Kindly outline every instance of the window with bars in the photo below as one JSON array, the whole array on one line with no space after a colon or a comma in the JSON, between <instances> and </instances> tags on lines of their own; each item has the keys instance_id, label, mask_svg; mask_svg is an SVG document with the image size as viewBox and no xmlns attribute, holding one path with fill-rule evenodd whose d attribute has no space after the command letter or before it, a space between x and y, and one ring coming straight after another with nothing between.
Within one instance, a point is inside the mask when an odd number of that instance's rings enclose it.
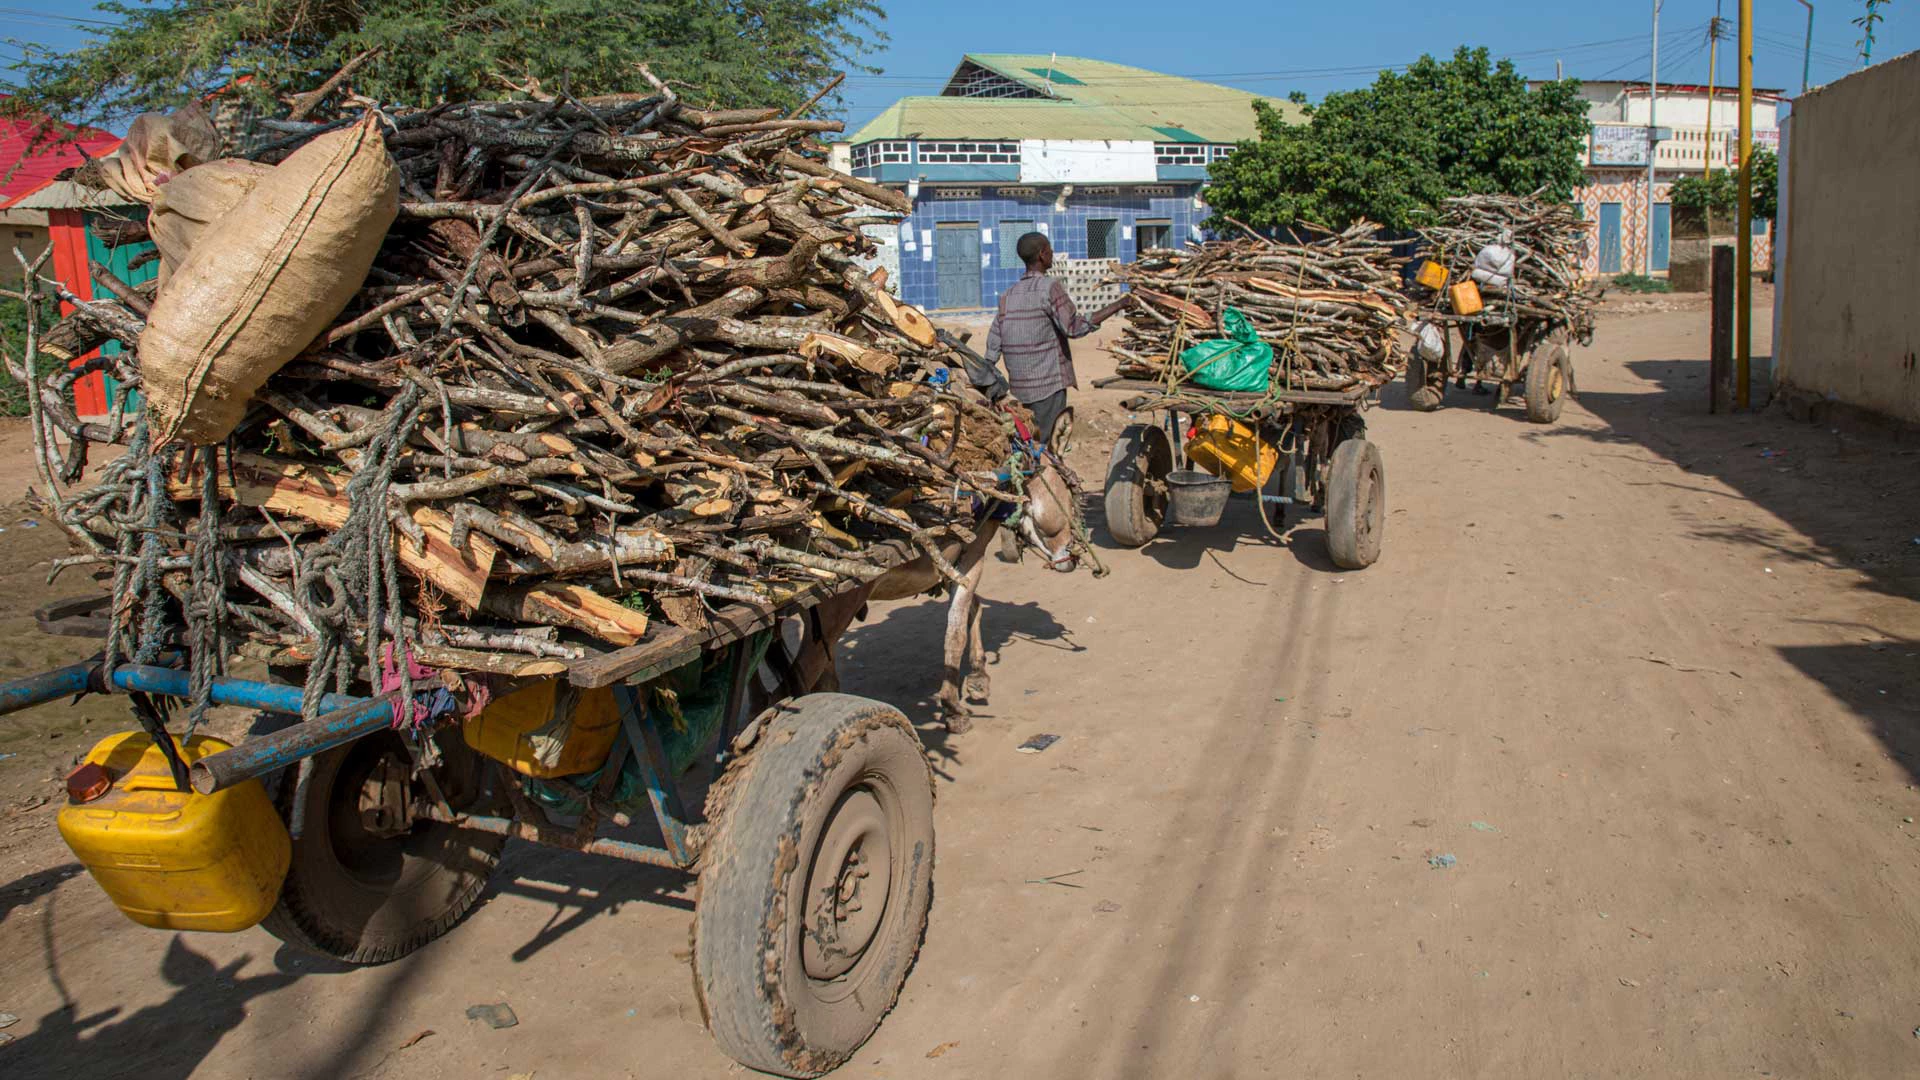
<instances>
[{"instance_id":1,"label":"window with bars","mask_svg":"<svg viewBox=\"0 0 1920 1080\"><path fill-rule=\"evenodd\" d=\"M1168 219L1138 219L1135 224L1136 232L1136 251L1172 248L1172 221Z\"/></svg>"},{"instance_id":2,"label":"window with bars","mask_svg":"<svg viewBox=\"0 0 1920 1080\"><path fill-rule=\"evenodd\" d=\"M911 156L911 145L908 140L876 141L854 145L850 152L851 164L854 169L864 169L890 163L909 163Z\"/></svg>"},{"instance_id":3,"label":"window with bars","mask_svg":"<svg viewBox=\"0 0 1920 1080\"><path fill-rule=\"evenodd\" d=\"M1018 164L1020 160L1020 148L1018 142L974 142L922 141L919 158L921 164Z\"/></svg>"},{"instance_id":4,"label":"window with bars","mask_svg":"<svg viewBox=\"0 0 1920 1080\"><path fill-rule=\"evenodd\" d=\"M1087 259L1092 260L1113 259L1119 257L1120 251L1119 219L1088 219L1086 224L1087 236Z\"/></svg>"}]
</instances>

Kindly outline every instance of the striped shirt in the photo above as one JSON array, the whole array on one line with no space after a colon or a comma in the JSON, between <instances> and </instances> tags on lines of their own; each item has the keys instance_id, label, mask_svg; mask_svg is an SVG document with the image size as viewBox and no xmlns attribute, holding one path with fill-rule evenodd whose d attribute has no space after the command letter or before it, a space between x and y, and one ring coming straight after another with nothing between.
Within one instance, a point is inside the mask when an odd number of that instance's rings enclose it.
<instances>
[{"instance_id":1,"label":"striped shirt","mask_svg":"<svg viewBox=\"0 0 1920 1080\"><path fill-rule=\"evenodd\" d=\"M1004 360L1014 397L1026 404L1040 401L1066 388L1078 386L1067 341L1093 332L1094 325L1078 313L1061 282L1037 271L1029 270L1021 280L1002 294L986 345L986 360L991 366Z\"/></svg>"}]
</instances>

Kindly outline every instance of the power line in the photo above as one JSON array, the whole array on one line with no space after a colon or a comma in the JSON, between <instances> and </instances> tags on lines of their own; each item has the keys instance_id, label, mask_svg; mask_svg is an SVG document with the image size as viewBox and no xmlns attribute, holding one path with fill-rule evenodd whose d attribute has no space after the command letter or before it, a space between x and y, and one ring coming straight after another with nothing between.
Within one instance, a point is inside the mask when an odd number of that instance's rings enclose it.
<instances>
[{"instance_id":1,"label":"power line","mask_svg":"<svg viewBox=\"0 0 1920 1080\"><path fill-rule=\"evenodd\" d=\"M17 16L78 25L95 25L113 27L123 25L118 21L69 16L21 8L0 6L0 15Z\"/></svg>"}]
</instances>

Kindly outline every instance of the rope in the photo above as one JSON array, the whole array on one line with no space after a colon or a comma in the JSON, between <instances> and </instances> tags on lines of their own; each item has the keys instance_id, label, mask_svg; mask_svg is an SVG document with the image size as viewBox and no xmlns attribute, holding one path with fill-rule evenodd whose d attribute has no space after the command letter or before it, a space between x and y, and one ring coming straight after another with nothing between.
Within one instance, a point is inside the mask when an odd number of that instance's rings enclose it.
<instances>
[{"instance_id":1,"label":"rope","mask_svg":"<svg viewBox=\"0 0 1920 1080\"><path fill-rule=\"evenodd\" d=\"M373 437L366 442L359 469L347 485L350 510L347 520L314 554L302 560L297 570L298 603L317 629L315 653L303 693L302 716L311 720L319 714L319 701L329 692L349 692L355 667L349 647L356 624L363 627L364 662L370 677L377 679L389 660L398 668L402 701L411 703L413 692L403 603L398 580L398 561L390 516L392 476L409 438L423 419L422 390L411 381L390 401Z\"/></svg>"},{"instance_id":2,"label":"rope","mask_svg":"<svg viewBox=\"0 0 1920 1080\"><path fill-rule=\"evenodd\" d=\"M224 629L227 618L224 572L219 525L221 520L218 481L220 458L217 446L203 447L201 505L190 562L190 586L185 608L189 654L191 696L186 731L189 737L212 705L212 684L225 667Z\"/></svg>"}]
</instances>

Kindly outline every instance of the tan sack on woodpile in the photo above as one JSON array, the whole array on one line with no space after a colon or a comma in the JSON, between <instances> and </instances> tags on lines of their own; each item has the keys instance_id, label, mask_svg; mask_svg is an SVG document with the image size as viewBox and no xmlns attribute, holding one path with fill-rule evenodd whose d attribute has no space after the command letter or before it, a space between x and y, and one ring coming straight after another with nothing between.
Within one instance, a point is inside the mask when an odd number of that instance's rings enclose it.
<instances>
[{"instance_id":1,"label":"tan sack on woodpile","mask_svg":"<svg viewBox=\"0 0 1920 1080\"><path fill-rule=\"evenodd\" d=\"M313 342L357 293L398 210L396 173L377 126L377 117L371 115L359 124L316 137L266 174L232 212L204 231L157 297L138 347L144 387L158 443L181 439L201 446L220 443L240 421L252 394L271 376Z\"/></svg>"},{"instance_id":2,"label":"tan sack on woodpile","mask_svg":"<svg viewBox=\"0 0 1920 1080\"><path fill-rule=\"evenodd\" d=\"M160 187L177 174L218 157L220 143L218 134L205 109L195 103L171 114L145 113L136 117L120 147L100 161L100 177L113 191L139 204L152 205Z\"/></svg>"},{"instance_id":3,"label":"tan sack on woodpile","mask_svg":"<svg viewBox=\"0 0 1920 1080\"><path fill-rule=\"evenodd\" d=\"M186 258L198 236L235 209L264 177L274 171L272 165L240 159L220 159L186 170L160 187L148 220L148 232L160 255L159 280L163 285Z\"/></svg>"}]
</instances>

